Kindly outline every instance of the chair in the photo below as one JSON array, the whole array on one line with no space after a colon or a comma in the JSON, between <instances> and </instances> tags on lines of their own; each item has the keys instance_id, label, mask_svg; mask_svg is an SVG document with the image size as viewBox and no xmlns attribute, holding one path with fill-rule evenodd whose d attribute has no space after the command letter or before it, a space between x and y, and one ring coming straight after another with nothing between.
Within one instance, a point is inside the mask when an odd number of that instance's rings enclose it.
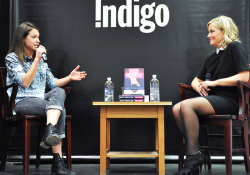
<instances>
[{"instance_id":1,"label":"chair","mask_svg":"<svg viewBox=\"0 0 250 175\"><path fill-rule=\"evenodd\" d=\"M239 111L238 115L210 115L199 117L199 122L201 126L207 127L205 133L205 142L206 146L202 146L203 149L205 149L209 156L209 161L208 168L211 169L211 160L209 150L225 150L225 154L226 172L227 175L232 175L232 152L242 152L244 156L244 160L246 172L249 172L250 168L249 152L248 133L249 104L250 79L249 82L245 83L241 81L237 81L238 94L239 100ZM179 133L179 164L178 168L179 170L183 168L183 161L184 157L183 153L183 149L185 146L183 143L183 137L181 133ZM211 137L216 138L224 138L224 142L225 146L224 148L220 148L210 147L209 140ZM192 87L184 84L178 84L181 99L183 100L187 99L187 95L186 90L195 92ZM209 134L209 126L224 126L224 134ZM241 138L242 142L242 148L232 149L232 138ZM232 127L241 127L241 135L232 135Z\"/></svg>"},{"instance_id":2,"label":"chair","mask_svg":"<svg viewBox=\"0 0 250 175\"><path fill-rule=\"evenodd\" d=\"M31 147L30 146L31 134L31 126L35 125L39 126L37 138L38 138L37 142L36 163L36 168L38 168L40 163L40 150L39 146L41 139L40 131L40 127L45 127L46 123L46 118L38 115L28 115L20 116L16 115L14 110L15 108L15 99L17 92L18 87L18 83L13 84L6 87L6 81L7 71L6 67L0 67L0 89L2 110L3 126L2 132L3 136L2 142L1 161L1 166L0 164L1 171L4 171L7 157L7 150L11 150L14 148L8 148L8 142L10 137L17 137L15 136L9 136L9 129L13 127L22 127L23 131L21 136L23 141L23 174L28 175L29 173L30 151ZM67 163L70 169L72 168L71 157L71 120L72 116L67 114L66 119L66 147ZM13 88L10 100L6 90L11 87ZM70 92L71 88L67 87L68 88L64 88L66 95Z\"/></svg>"}]
</instances>

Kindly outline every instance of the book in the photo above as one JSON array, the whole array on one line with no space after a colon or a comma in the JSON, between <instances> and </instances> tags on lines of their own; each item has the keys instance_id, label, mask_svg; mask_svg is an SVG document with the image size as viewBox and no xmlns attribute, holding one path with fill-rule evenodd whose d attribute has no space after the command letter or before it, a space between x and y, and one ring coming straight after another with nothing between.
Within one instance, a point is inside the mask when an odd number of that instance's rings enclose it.
<instances>
[{"instance_id":1,"label":"book","mask_svg":"<svg viewBox=\"0 0 250 175\"><path fill-rule=\"evenodd\" d=\"M144 102L144 99L119 99L120 102Z\"/></svg>"},{"instance_id":2,"label":"book","mask_svg":"<svg viewBox=\"0 0 250 175\"><path fill-rule=\"evenodd\" d=\"M144 95L119 95L119 99L144 99Z\"/></svg>"},{"instance_id":3,"label":"book","mask_svg":"<svg viewBox=\"0 0 250 175\"><path fill-rule=\"evenodd\" d=\"M144 68L124 68L124 95L143 95L145 94L144 81Z\"/></svg>"},{"instance_id":4,"label":"book","mask_svg":"<svg viewBox=\"0 0 250 175\"><path fill-rule=\"evenodd\" d=\"M149 102L149 95L119 95L119 101L122 102Z\"/></svg>"}]
</instances>

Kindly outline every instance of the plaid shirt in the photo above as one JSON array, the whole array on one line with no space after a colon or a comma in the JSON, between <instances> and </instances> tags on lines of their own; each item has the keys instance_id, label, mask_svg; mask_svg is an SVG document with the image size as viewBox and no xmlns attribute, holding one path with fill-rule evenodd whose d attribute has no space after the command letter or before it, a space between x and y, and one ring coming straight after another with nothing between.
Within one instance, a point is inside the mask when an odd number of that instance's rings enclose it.
<instances>
[{"instance_id":1,"label":"plaid shirt","mask_svg":"<svg viewBox=\"0 0 250 175\"><path fill-rule=\"evenodd\" d=\"M34 79L28 88L23 87L22 84L22 78L25 73L27 73L30 68L32 64L34 59L26 56L25 57L24 65L23 63L22 65L17 56L14 52L12 52L5 57L5 62L7 69L7 75L6 84L9 85L13 83L19 83L18 90L15 102L16 103L25 98L32 97L37 97L43 99L44 99L44 97L46 85L50 88L52 89L56 87L55 82L58 79L53 76L53 75L48 67L47 63L46 63L41 59L35 76ZM8 88L8 93L9 97L10 97L12 90L12 88Z\"/></svg>"}]
</instances>

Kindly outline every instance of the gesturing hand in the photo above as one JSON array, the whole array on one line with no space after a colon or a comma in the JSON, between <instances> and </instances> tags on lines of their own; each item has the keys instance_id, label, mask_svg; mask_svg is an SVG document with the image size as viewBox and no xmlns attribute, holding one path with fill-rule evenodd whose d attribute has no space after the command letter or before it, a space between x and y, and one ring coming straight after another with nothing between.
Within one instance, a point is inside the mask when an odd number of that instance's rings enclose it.
<instances>
[{"instance_id":1,"label":"gesturing hand","mask_svg":"<svg viewBox=\"0 0 250 175\"><path fill-rule=\"evenodd\" d=\"M79 64L70 74L70 79L74 81L79 81L87 76L88 75L84 72L86 71L76 71L80 68Z\"/></svg>"}]
</instances>

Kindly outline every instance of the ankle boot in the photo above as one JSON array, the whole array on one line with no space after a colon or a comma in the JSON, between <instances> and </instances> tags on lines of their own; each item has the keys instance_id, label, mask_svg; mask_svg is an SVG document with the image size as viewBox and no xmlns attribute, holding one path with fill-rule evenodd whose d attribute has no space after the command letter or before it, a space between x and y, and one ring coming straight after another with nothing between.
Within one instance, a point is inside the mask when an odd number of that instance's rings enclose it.
<instances>
[{"instance_id":1,"label":"ankle boot","mask_svg":"<svg viewBox=\"0 0 250 175\"><path fill-rule=\"evenodd\" d=\"M51 175L76 175L76 173L70 170L69 169L67 165L65 163L63 159L63 157L62 159L58 153L54 154L56 153L53 153L53 160L51 170Z\"/></svg>"},{"instance_id":2,"label":"ankle boot","mask_svg":"<svg viewBox=\"0 0 250 175\"><path fill-rule=\"evenodd\" d=\"M186 156L186 160L184 164L184 168L179 171L174 173L174 175L194 175L202 173L200 172L201 170L201 166L202 164L207 162L206 155L205 151L200 152L200 150L197 154L193 155L188 155Z\"/></svg>"},{"instance_id":3,"label":"ankle boot","mask_svg":"<svg viewBox=\"0 0 250 175\"><path fill-rule=\"evenodd\" d=\"M55 124L54 127L50 122L46 127L44 135L43 134L42 140L40 144L40 148L41 147L45 149L47 149L51 147L51 146L55 146L59 144L60 142L60 137L58 136L58 132Z\"/></svg>"}]
</instances>

